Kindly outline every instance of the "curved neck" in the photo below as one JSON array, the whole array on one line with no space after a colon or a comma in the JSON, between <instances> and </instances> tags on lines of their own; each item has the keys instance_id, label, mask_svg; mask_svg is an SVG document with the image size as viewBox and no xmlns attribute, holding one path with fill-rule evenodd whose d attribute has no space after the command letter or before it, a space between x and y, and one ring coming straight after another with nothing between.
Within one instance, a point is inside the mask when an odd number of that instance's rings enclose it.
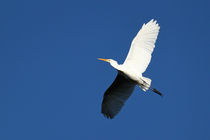
<instances>
[{"instance_id":1,"label":"curved neck","mask_svg":"<svg viewBox=\"0 0 210 140\"><path fill-rule=\"evenodd\" d=\"M111 66L118 70L121 70L121 65L118 64L117 61L111 61L110 64Z\"/></svg>"}]
</instances>

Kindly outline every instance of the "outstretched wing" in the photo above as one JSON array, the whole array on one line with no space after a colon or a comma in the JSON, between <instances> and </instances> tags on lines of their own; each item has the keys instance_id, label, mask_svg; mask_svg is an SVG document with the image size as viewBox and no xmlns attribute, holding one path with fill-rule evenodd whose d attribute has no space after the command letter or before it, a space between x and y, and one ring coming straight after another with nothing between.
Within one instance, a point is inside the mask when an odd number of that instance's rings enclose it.
<instances>
[{"instance_id":1,"label":"outstretched wing","mask_svg":"<svg viewBox=\"0 0 210 140\"><path fill-rule=\"evenodd\" d=\"M123 65L125 65L125 67L128 67L134 70L139 73L143 73L145 71L149 64L151 59L151 55L155 47L155 43L159 32L160 27L159 26L153 19L146 24L143 24L142 28L140 30L136 36L133 40L127 57Z\"/></svg>"},{"instance_id":2,"label":"outstretched wing","mask_svg":"<svg viewBox=\"0 0 210 140\"><path fill-rule=\"evenodd\" d=\"M119 113L124 104L130 96L132 93L135 87L136 83L133 81L125 77L122 73L118 72L118 74L116 78L112 84L106 91L104 95L103 101L102 104L102 114L108 118L110 118L112 119L115 115Z\"/></svg>"}]
</instances>

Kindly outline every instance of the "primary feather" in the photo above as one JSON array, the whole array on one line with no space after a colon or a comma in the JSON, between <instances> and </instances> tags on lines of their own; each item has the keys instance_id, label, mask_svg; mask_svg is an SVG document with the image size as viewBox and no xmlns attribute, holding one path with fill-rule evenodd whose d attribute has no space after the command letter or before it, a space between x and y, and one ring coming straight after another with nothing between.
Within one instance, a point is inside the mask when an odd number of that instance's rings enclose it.
<instances>
[{"instance_id":1,"label":"primary feather","mask_svg":"<svg viewBox=\"0 0 210 140\"><path fill-rule=\"evenodd\" d=\"M107 89L104 95L103 101L102 104L102 114L108 118L110 118L112 119L121 109L124 105L124 104L131 95L135 87L136 83L130 79L124 76L126 75L122 74L124 73L118 72L118 74L111 86Z\"/></svg>"},{"instance_id":2,"label":"primary feather","mask_svg":"<svg viewBox=\"0 0 210 140\"><path fill-rule=\"evenodd\" d=\"M155 47L155 43L159 32L160 27L159 26L153 19L146 24L143 24L142 28L140 30L136 36L133 40L128 54L126 59L123 65L126 67L132 68L134 70L139 73L144 73L149 64L151 59L151 55Z\"/></svg>"}]
</instances>

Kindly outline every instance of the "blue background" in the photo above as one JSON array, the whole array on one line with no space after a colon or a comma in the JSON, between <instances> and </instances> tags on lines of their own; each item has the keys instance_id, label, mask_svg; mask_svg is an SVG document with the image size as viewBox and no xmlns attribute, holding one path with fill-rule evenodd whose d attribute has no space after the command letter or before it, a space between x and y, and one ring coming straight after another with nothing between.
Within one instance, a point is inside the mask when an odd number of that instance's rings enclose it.
<instances>
[{"instance_id":1,"label":"blue background","mask_svg":"<svg viewBox=\"0 0 210 140\"><path fill-rule=\"evenodd\" d=\"M0 140L79 140L83 139L94 140L105 140L110 139L129 140L210 140L210 94L209 90L210 70L210 0L178 0L174 1L162 0L119 0L115 1L111 0L102 1L94 0L41 0L32 1L24 0L16 1L12 0L0 1L0 86ZM112 120L105 119L100 112L103 93L113 81L117 73L111 66L95 58L111 58L123 63L129 49L131 41L143 24L153 18L156 19L161 27L152 60L144 76L153 79L152 85L166 95L162 98L151 92L144 93L141 89L137 88L120 113Z\"/></svg>"}]
</instances>

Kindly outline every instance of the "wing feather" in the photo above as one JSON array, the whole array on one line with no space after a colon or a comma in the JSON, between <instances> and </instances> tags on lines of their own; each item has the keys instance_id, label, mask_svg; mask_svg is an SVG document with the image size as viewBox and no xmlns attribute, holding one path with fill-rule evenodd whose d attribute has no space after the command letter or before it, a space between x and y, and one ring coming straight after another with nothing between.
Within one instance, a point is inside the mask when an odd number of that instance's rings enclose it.
<instances>
[{"instance_id":1,"label":"wing feather","mask_svg":"<svg viewBox=\"0 0 210 140\"><path fill-rule=\"evenodd\" d=\"M159 32L160 26L156 23L157 21L152 20L147 23L148 24L143 24L142 28L140 30L136 36L133 40L127 57L123 65L132 69L139 73L143 73L145 71L149 64L151 60L151 55L155 47L155 43Z\"/></svg>"},{"instance_id":2,"label":"wing feather","mask_svg":"<svg viewBox=\"0 0 210 140\"><path fill-rule=\"evenodd\" d=\"M107 89L104 95L103 101L102 104L102 114L108 118L112 118L117 114L119 113L124 104L131 95L135 87L136 83L123 75L122 73L118 72L118 74L111 86Z\"/></svg>"}]
</instances>

